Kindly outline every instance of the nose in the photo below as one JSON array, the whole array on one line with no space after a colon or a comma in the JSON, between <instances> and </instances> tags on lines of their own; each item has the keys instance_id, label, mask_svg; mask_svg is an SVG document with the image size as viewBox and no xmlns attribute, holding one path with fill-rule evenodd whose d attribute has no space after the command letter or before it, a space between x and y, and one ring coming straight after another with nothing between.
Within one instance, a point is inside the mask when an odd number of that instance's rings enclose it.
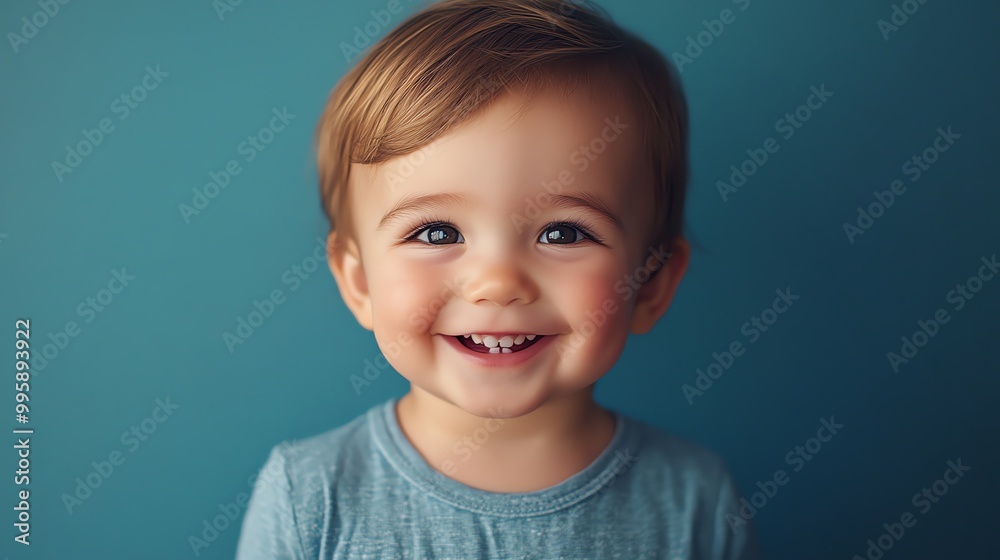
<instances>
[{"instance_id":1,"label":"nose","mask_svg":"<svg viewBox=\"0 0 1000 560\"><path fill-rule=\"evenodd\" d=\"M474 272L467 277L464 292L466 300L474 304L491 303L501 306L530 303L536 300L539 295L538 286L526 272L521 264L514 259L504 258L480 263L474 268Z\"/></svg>"}]
</instances>

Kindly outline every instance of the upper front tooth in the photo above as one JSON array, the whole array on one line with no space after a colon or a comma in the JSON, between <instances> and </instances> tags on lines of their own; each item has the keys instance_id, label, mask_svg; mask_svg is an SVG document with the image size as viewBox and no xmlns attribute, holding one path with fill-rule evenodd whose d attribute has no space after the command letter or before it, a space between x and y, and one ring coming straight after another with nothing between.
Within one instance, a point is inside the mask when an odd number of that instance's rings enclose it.
<instances>
[{"instance_id":1,"label":"upper front tooth","mask_svg":"<svg viewBox=\"0 0 1000 560\"><path fill-rule=\"evenodd\" d=\"M514 344L518 345L523 343L526 339L527 338L523 335L518 335L514 340Z\"/></svg>"},{"instance_id":2,"label":"upper front tooth","mask_svg":"<svg viewBox=\"0 0 1000 560\"><path fill-rule=\"evenodd\" d=\"M497 347L499 341L494 336L487 335L482 338L482 344L490 348Z\"/></svg>"},{"instance_id":3,"label":"upper front tooth","mask_svg":"<svg viewBox=\"0 0 1000 560\"><path fill-rule=\"evenodd\" d=\"M482 342L482 338L480 335L476 334L471 334L471 337L474 343L479 344L483 343Z\"/></svg>"},{"instance_id":4,"label":"upper front tooth","mask_svg":"<svg viewBox=\"0 0 1000 560\"><path fill-rule=\"evenodd\" d=\"M537 336L533 334L531 335L526 335L526 339L529 341L534 340L536 337Z\"/></svg>"},{"instance_id":5,"label":"upper front tooth","mask_svg":"<svg viewBox=\"0 0 1000 560\"><path fill-rule=\"evenodd\" d=\"M499 345L504 348L511 348L514 344L514 338L510 336L505 336L499 339Z\"/></svg>"}]
</instances>

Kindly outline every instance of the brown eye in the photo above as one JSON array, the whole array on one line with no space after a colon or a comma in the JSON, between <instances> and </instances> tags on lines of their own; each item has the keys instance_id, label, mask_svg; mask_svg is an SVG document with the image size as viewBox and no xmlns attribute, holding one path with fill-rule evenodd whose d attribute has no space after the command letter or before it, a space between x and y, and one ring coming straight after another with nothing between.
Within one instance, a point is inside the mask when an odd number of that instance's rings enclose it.
<instances>
[{"instance_id":1,"label":"brown eye","mask_svg":"<svg viewBox=\"0 0 1000 560\"><path fill-rule=\"evenodd\" d=\"M576 243L581 240L586 238L577 227L566 224L553 224L545 229L540 237L539 242L549 244L562 244L566 245Z\"/></svg>"},{"instance_id":2,"label":"brown eye","mask_svg":"<svg viewBox=\"0 0 1000 560\"><path fill-rule=\"evenodd\" d=\"M457 229L449 225L439 224L435 224L426 227L420 231L414 238L427 244L442 245L464 242L464 238Z\"/></svg>"}]
</instances>

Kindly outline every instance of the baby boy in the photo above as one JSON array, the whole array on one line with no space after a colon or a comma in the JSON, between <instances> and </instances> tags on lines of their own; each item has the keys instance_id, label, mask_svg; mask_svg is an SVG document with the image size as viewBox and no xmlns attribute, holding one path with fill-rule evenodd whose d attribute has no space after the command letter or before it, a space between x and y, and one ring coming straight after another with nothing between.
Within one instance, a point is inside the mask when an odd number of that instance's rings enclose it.
<instances>
[{"instance_id":1,"label":"baby boy","mask_svg":"<svg viewBox=\"0 0 1000 560\"><path fill-rule=\"evenodd\" d=\"M614 366L631 334L648 333L667 310L687 266L690 249L680 233L687 178L687 109L679 82L657 50L619 27L594 5L560 0L444 0L412 15L367 52L334 89L317 129L317 160L323 205L329 219L328 262L345 303L361 326L371 331L391 366L410 382L410 391L327 433L273 449L245 515L238 559L456 558L743 559L758 557L752 526L732 530L724 519L738 508L739 493L722 460L712 452L596 403L593 385Z\"/></svg>"}]
</instances>

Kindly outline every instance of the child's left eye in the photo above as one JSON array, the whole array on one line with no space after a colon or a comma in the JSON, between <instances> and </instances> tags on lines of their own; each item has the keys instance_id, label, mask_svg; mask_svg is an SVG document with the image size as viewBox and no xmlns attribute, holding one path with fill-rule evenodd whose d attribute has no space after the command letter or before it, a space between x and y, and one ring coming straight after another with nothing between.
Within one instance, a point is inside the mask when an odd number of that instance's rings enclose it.
<instances>
[{"instance_id":1,"label":"child's left eye","mask_svg":"<svg viewBox=\"0 0 1000 560\"><path fill-rule=\"evenodd\" d=\"M582 225L569 222L561 222L551 224L544 230L538 241L545 244L572 245L584 240L588 240L600 242L596 237L588 232Z\"/></svg>"}]
</instances>

